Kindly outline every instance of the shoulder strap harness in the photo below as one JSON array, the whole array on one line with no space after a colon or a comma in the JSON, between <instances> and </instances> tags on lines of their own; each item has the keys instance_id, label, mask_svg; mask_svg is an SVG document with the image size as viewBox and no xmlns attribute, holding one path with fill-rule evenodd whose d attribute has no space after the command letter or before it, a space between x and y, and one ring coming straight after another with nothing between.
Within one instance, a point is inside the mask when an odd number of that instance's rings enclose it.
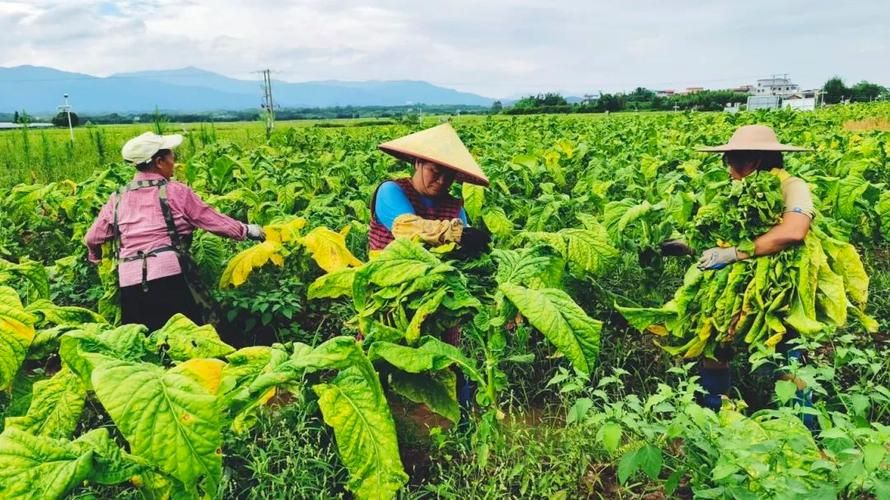
<instances>
[{"instance_id":1,"label":"shoulder strap harness","mask_svg":"<svg viewBox=\"0 0 890 500\"><path fill-rule=\"evenodd\" d=\"M117 191L114 203L112 228L113 234L113 240L114 258L122 262L142 260L142 291L148 291L147 274L147 259L163 252L176 252L182 272L187 273L189 263L187 248L176 228L172 213L167 199L167 181L162 179L153 179L151 180L141 180L133 181L123 186ZM118 220L118 213L121 200L126 192L155 187L158 188L159 201L161 210L166 224L166 230L171 243L151 250L147 252L139 251L134 255L120 258L121 236Z\"/></svg>"}]
</instances>

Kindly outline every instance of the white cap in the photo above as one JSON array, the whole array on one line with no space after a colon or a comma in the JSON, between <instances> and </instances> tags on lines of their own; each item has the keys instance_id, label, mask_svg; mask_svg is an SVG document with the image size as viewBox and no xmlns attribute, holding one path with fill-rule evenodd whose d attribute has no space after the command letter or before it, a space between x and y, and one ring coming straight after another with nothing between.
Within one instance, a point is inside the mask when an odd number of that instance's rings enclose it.
<instances>
[{"instance_id":1,"label":"white cap","mask_svg":"<svg viewBox=\"0 0 890 500\"><path fill-rule=\"evenodd\" d=\"M181 144L183 140L183 136L178 134L166 135L159 135L151 132L147 132L128 141L123 147L121 151L124 160L137 165L149 161L159 151L165 149L171 149L175 148Z\"/></svg>"}]
</instances>

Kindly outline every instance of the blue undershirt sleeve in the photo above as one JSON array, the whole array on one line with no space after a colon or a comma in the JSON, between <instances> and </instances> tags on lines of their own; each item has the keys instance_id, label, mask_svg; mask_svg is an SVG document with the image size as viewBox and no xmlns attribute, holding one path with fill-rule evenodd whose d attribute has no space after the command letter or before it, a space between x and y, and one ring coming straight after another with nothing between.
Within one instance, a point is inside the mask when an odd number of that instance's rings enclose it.
<instances>
[{"instance_id":1,"label":"blue undershirt sleeve","mask_svg":"<svg viewBox=\"0 0 890 500\"><path fill-rule=\"evenodd\" d=\"M398 216L406 214L414 214L415 212L408 198L401 189L395 182L389 181L384 183L378 188L374 211L377 221L384 225L387 229L392 230L393 222Z\"/></svg>"},{"instance_id":2,"label":"blue undershirt sleeve","mask_svg":"<svg viewBox=\"0 0 890 500\"><path fill-rule=\"evenodd\" d=\"M461 221L462 221L464 226L469 226L467 215L464 208L462 206L459 213L459 217Z\"/></svg>"}]
</instances>

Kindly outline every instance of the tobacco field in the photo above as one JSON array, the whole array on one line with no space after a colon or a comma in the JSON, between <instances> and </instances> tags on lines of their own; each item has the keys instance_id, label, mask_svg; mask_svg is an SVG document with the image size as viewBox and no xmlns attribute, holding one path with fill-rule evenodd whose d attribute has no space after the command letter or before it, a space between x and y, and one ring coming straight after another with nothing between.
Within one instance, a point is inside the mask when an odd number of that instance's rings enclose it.
<instances>
[{"instance_id":1,"label":"tobacco field","mask_svg":"<svg viewBox=\"0 0 890 500\"><path fill-rule=\"evenodd\" d=\"M233 242L198 231L190 249L219 306L219 323L198 326L180 315L154 333L139 325L120 326L113 263L88 264L82 237L109 196L135 173L118 156L121 143L151 126L88 130L74 147L59 136L16 131L0 135L10 172L0 178L0 498L873 498L890 498L890 104L835 106L810 113L676 113L456 118L454 127L492 181L490 187L454 184L472 224L493 234L492 252L468 259L452 246L430 249L403 239L369 259L367 241L370 194L384 180L409 174L409 167L376 150L376 145L435 123L281 127L272 134L217 134L206 128L189 130L176 176L224 214L266 227L265 243ZM738 126L753 123L772 125L782 142L813 148L814 152L785 154L786 169L810 184L818 213L805 243L776 255L746 260L717 271L697 271L694 256L662 256L661 242L684 236L698 252L724 242L744 248L781 218L781 193L777 179L766 171L732 183L719 155L697 153L694 147L724 143ZM728 339L734 346L732 395L717 413L699 406L697 361ZM787 363L775 348L793 330L808 353L807 363ZM794 382L774 378L774 370L798 377L813 391L813 407L797 405ZM459 372L473 387L473 406L463 420L456 395ZM457 326L462 334L459 348L442 341ZM812 433L800 420L806 413L819 423Z\"/></svg>"}]
</instances>

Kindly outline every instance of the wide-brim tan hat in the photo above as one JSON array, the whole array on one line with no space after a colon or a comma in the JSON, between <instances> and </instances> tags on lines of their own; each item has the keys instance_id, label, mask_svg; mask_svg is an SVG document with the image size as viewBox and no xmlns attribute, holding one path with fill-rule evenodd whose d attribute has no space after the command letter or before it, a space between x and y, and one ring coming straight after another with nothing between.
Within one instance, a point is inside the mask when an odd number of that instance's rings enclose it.
<instances>
[{"instance_id":1,"label":"wide-brim tan hat","mask_svg":"<svg viewBox=\"0 0 890 500\"><path fill-rule=\"evenodd\" d=\"M396 139L379 145L380 150L395 157L413 163L417 158L435 163L456 172L456 180L463 182L485 186L489 186L489 180L450 124L446 123L441 125Z\"/></svg>"},{"instance_id":2,"label":"wide-brim tan hat","mask_svg":"<svg viewBox=\"0 0 890 500\"><path fill-rule=\"evenodd\" d=\"M179 134L163 135L159 135L151 132L147 132L130 140L122 147L121 153L124 160L136 165L147 162L158 152L165 149L173 149L179 146L183 141L183 136Z\"/></svg>"},{"instance_id":3,"label":"wide-brim tan hat","mask_svg":"<svg viewBox=\"0 0 890 500\"><path fill-rule=\"evenodd\" d=\"M811 149L792 145L784 144L779 142L775 133L770 127L763 125L746 125L737 129L727 143L722 145L709 147L702 147L696 148L697 151L704 152L712 152L717 153L735 151L765 151L788 152L802 152L811 151Z\"/></svg>"}]
</instances>

